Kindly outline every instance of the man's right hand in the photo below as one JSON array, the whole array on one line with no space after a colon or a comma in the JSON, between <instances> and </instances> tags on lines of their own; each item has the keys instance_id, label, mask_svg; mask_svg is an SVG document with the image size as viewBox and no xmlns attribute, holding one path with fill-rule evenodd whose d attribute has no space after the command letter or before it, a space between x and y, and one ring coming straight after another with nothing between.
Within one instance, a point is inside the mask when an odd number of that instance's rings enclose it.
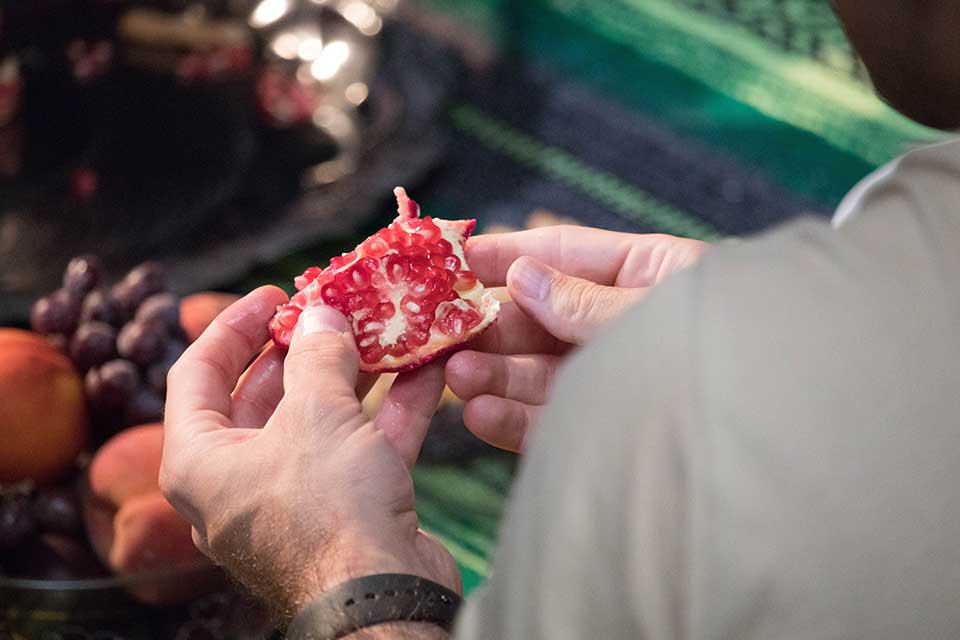
<instances>
[{"instance_id":1,"label":"man's right hand","mask_svg":"<svg viewBox=\"0 0 960 640\"><path fill-rule=\"evenodd\" d=\"M708 245L699 241L658 234L636 235L575 226L557 226L505 234L480 235L470 239L466 247L467 261L483 283L491 287L506 285L513 301L504 305L499 322L479 337L469 349L451 356L446 368L447 384L465 402L464 421L471 432L496 447L522 452L539 409L547 401L556 371L571 349L582 344L608 322L617 317L669 274L694 265Z\"/></svg>"}]
</instances>

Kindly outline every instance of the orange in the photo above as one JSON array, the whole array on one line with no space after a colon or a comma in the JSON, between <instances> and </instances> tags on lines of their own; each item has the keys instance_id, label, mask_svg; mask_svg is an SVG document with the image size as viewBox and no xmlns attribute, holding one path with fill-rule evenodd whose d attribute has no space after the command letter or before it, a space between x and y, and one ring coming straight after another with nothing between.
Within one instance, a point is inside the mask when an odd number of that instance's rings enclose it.
<instances>
[{"instance_id":1,"label":"orange","mask_svg":"<svg viewBox=\"0 0 960 640\"><path fill-rule=\"evenodd\" d=\"M14 482L30 478L40 484L54 481L66 472L87 442L88 428L85 399L82 382L69 359L36 334L15 329L0 329L0 443L0 482Z\"/></svg>"}]
</instances>

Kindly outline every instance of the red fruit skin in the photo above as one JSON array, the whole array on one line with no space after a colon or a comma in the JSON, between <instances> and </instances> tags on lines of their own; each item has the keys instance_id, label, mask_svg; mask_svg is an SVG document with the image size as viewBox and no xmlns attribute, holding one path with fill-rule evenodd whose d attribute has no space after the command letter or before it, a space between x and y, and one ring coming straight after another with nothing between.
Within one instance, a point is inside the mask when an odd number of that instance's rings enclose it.
<instances>
[{"instance_id":1,"label":"red fruit skin","mask_svg":"<svg viewBox=\"0 0 960 640\"><path fill-rule=\"evenodd\" d=\"M499 304L491 295L484 292L474 273L470 271L462 252L463 245L476 227L476 220L447 221L420 216L419 206L398 187L398 218L366 240L353 251L332 259L327 269L312 267L294 280L298 291L288 303L279 307L269 326L272 339L280 348L288 348L300 314L308 306L330 305L345 314L352 323L361 357L360 370L371 373L396 373L414 370L461 347L487 329L496 320Z\"/></svg>"}]
</instances>

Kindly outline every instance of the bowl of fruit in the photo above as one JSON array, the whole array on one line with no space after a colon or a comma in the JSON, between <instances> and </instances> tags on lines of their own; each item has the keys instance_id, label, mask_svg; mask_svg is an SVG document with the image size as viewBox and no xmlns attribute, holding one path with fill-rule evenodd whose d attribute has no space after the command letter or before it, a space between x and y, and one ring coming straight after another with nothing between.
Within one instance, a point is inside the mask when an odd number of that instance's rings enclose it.
<instances>
[{"instance_id":1,"label":"bowl of fruit","mask_svg":"<svg viewBox=\"0 0 960 640\"><path fill-rule=\"evenodd\" d=\"M62 287L37 301L31 310L31 329L0 328L0 505L0 638L180 638L180 628L205 630L195 637L262 638L268 633L254 606L228 604L240 596L227 588L220 572L194 548L189 527L162 496L158 486L166 373L173 362L219 312L235 298L226 294L200 293L180 300L167 291L163 266L153 262L142 263L114 283L108 283L98 258L83 255L68 262Z\"/></svg>"}]
</instances>

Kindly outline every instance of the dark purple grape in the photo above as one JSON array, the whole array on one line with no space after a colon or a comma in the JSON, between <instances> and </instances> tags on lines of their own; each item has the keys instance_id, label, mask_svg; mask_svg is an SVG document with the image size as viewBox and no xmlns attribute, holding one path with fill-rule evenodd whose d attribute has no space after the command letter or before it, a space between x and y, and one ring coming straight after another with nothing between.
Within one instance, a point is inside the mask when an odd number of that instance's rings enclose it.
<instances>
[{"instance_id":1,"label":"dark purple grape","mask_svg":"<svg viewBox=\"0 0 960 640\"><path fill-rule=\"evenodd\" d=\"M40 490L34 500L33 508L35 520L40 531L46 533L55 533L70 536L77 536L82 534L83 528L79 505L75 493L67 489L59 488Z\"/></svg>"},{"instance_id":2,"label":"dark purple grape","mask_svg":"<svg viewBox=\"0 0 960 640\"><path fill-rule=\"evenodd\" d=\"M138 309L134 320L140 322L154 322L158 323L172 333L180 329L180 315L179 304L176 298L168 293L154 295L145 300Z\"/></svg>"},{"instance_id":3,"label":"dark purple grape","mask_svg":"<svg viewBox=\"0 0 960 640\"><path fill-rule=\"evenodd\" d=\"M72 259L69 263L64 274L63 283L65 288L80 296L91 291L102 281L104 270L98 257L91 255L84 255Z\"/></svg>"},{"instance_id":4,"label":"dark purple grape","mask_svg":"<svg viewBox=\"0 0 960 640\"><path fill-rule=\"evenodd\" d=\"M113 296L122 303L131 316L143 302L149 297L164 291L166 287L166 277L163 267L157 262L146 262L133 269L118 283L113 287Z\"/></svg>"},{"instance_id":5,"label":"dark purple grape","mask_svg":"<svg viewBox=\"0 0 960 640\"><path fill-rule=\"evenodd\" d=\"M68 291L64 289L60 289L47 296L36 301L31 312L31 328L36 332L42 334L71 334L76 327L79 315L79 300Z\"/></svg>"},{"instance_id":6,"label":"dark purple grape","mask_svg":"<svg viewBox=\"0 0 960 640\"><path fill-rule=\"evenodd\" d=\"M5 496L0 501L0 550L8 550L16 547L33 534L36 529L36 522L31 507L30 497L24 494L20 495Z\"/></svg>"},{"instance_id":7,"label":"dark purple grape","mask_svg":"<svg viewBox=\"0 0 960 640\"><path fill-rule=\"evenodd\" d=\"M127 405L124 415L124 423L129 426L157 422L162 419L164 404L163 398L153 391L145 387L141 387L135 393Z\"/></svg>"},{"instance_id":8,"label":"dark purple grape","mask_svg":"<svg viewBox=\"0 0 960 640\"><path fill-rule=\"evenodd\" d=\"M124 307L115 299L111 295L109 290L105 288L100 288L92 291L85 298L82 305L80 316L80 322L100 321L119 327L123 325L127 318Z\"/></svg>"},{"instance_id":9,"label":"dark purple grape","mask_svg":"<svg viewBox=\"0 0 960 640\"><path fill-rule=\"evenodd\" d=\"M80 325L70 342L70 355L79 371L86 371L90 368L101 364L116 357L116 347L117 333L115 328L108 324L94 321Z\"/></svg>"},{"instance_id":10,"label":"dark purple grape","mask_svg":"<svg viewBox=\"0 0 960 640\"><path fill-rule=\"evenodd\" d=\"M98 368L89 370L85 378L85 388L88 399L97 408L104 411L122 409L134 395L140 383L140 378L137 368L129 361L117 359L109 361Z\"/></svg>"},{"instance_id":11,"label":"dark purple grape","mask_svg":"<svg viewBox=\"0 0 960 640\"><path fill-rule=\"evenodd\" d=\"M166 272L163 266L159 263L155 261L147 261L139 265L133 269L126 275L124 279L147 288L153 293L158 293L162 291L166 288Z\"/></svg>"},{"instance_id":12,"label":"dark purple grape","mask_svg":"<svg viewBox=\"0 0 960 640\"><path fill-rule=\"evenodd\" d=\"M139 366L146 367L160 359L165 351L167 336L164 328L151 323L131 322L124 326L117 339L117 347L121 356L130 360Z\"/></svg>"},{"instance_id":13,"label":"dark purple grape","mask_svg":"<svg viewBox=\"0 0 960 640\"><path fill-rule=\"evenodd\" d=\"M149 387L162 396L166 393L166 378L170 368L176 362L186 349L186 345L178 341L168 343L166 350L162 358L156 363L150 366L146 373L146 380Z\"/></svg>"}]
</instances>

